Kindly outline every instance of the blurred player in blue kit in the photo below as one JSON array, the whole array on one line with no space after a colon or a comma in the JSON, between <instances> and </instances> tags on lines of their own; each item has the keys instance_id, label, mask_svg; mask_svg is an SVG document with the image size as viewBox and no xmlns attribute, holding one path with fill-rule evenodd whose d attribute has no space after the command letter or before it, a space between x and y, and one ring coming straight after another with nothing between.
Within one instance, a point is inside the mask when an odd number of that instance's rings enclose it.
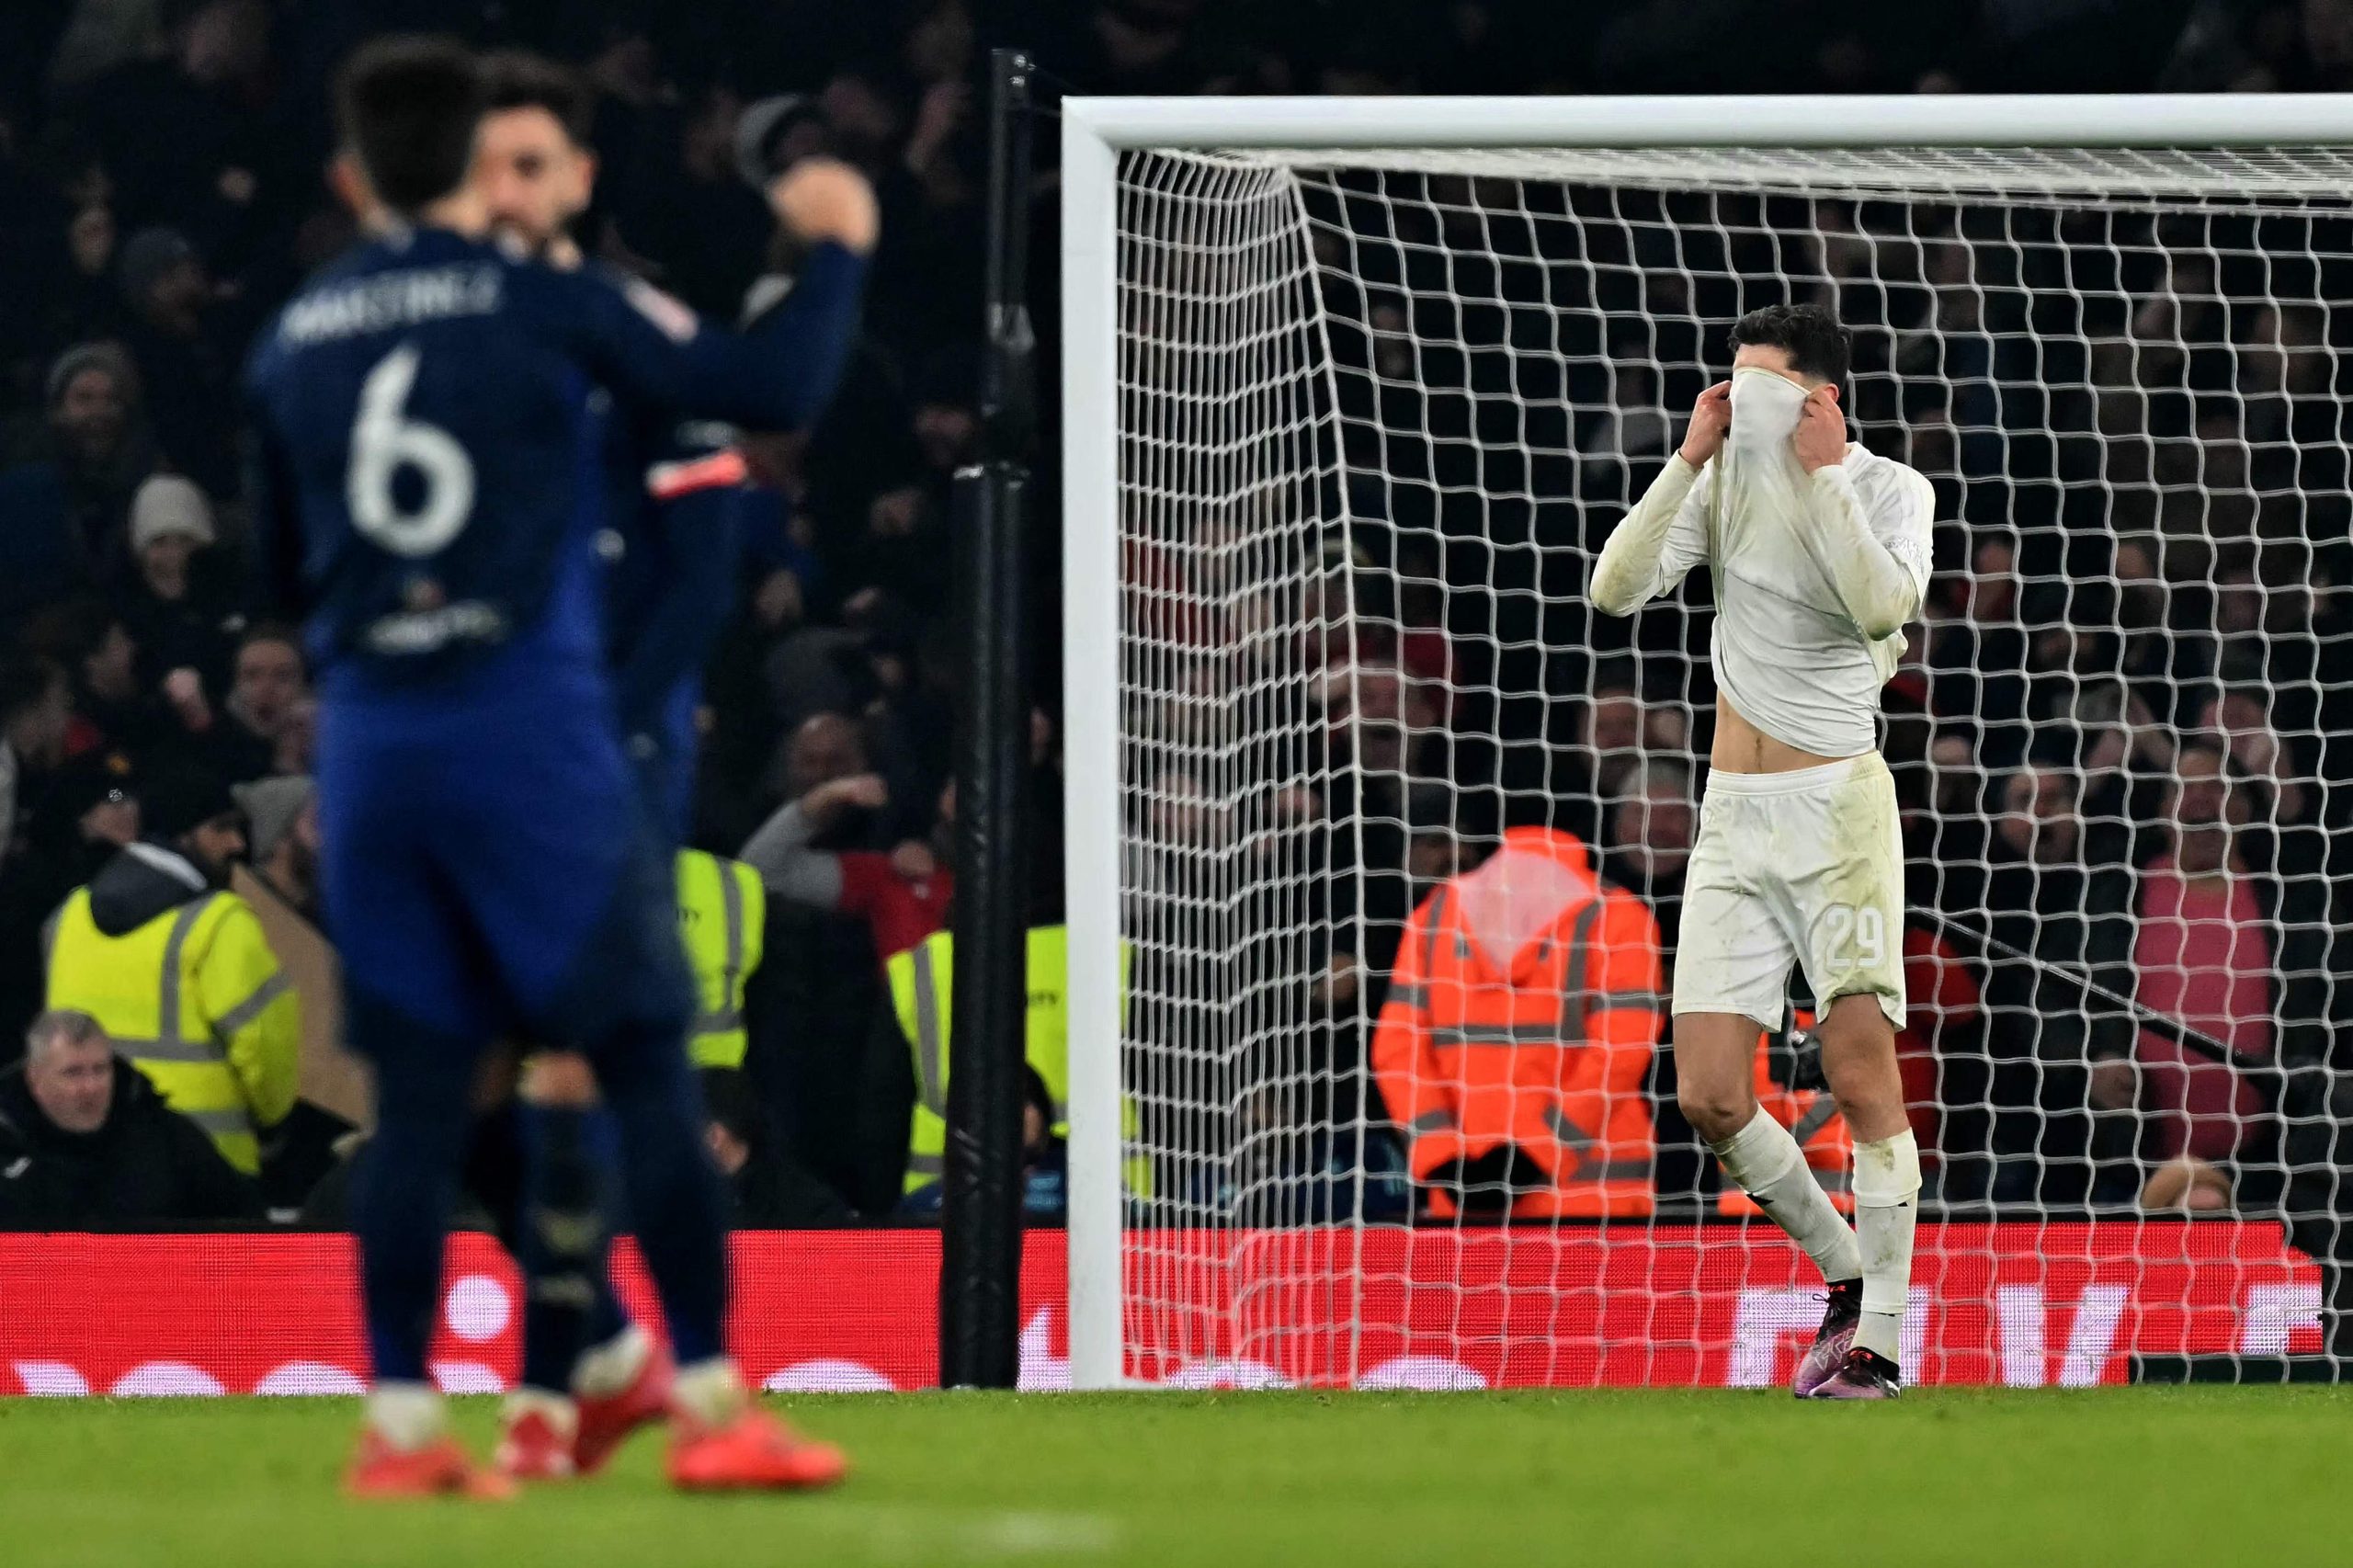
<instances>
[{"instance_id":1,"label":"blurred player in blue kit","mask_svg":"<svg viewBox=\"0 0 2353 1568\"><path fill-rule=\"evenodd\" d=\"M670 1477L689 1489L829 1484L845 1470L838 1451L801 1438L756 1407L722 1341L727 1294L722 1188L701 1146L701 1110L682 1045L691 1005L665 846L672 828L651 823L618 725L597 542L612 516L613 422L697 415L772 431L804 427L823 406L847 346L875 225L871 191L839 165L806 163L770 187L771 205L810 249L792 302L740 337L714 330L641 287L539 265L492 241L485 195L468 176L485 100L483 73L454 42L382 40L356 53L339 85L337 185L370 236L298 294L261 339L250 368L259 526L274 587L302 616L321 679L319 759L326 915L345 963L348 1038L376 1069L379 1121L351 1200L375 1382L347 1484L358 1495L501 1494L510 1483L474 1465L451 1437L425 1360L479 1062L494 1036L573 1051L589 1066L617 1129L625 1194L676 1351Z\"/></svg>"},{"instance_id":2,"label":"blurred player in blue kit","mask_svg":"<svg viewBox=\"0 0 2353 1568\"><path fill-rule=\"evenodd\" d=\"M665 1414L672 1374L665 1351L628 1319L610 1287L600 1203L608 1124L597 1117L594 1071L578 1051L543 1048L523 1063L516 1105L488 1112L482 1138L507 1145L474 1165L479 1172L521 1172L524 1193L506 1196L507 1238L528 1277L521 1385L509 1396L497 1467L515 1480L551 1480L598 1470L630 1431ZM684 836L693 800L701 674L734 597L749 470L728 425L617 403L607 415L608 512L598 547L607 566L608 641L621 734L657 843L666 850ZM562 269L589 268L569 230L592 199L597 163L588 137L593 98L574 74L536 55L508 51L484 58L487 108L478 132L472 175L495 234L524 253ZM794 338L839 337L833 293L798 290L777 308L801 319Z\"/></svg>"}]
</instances>

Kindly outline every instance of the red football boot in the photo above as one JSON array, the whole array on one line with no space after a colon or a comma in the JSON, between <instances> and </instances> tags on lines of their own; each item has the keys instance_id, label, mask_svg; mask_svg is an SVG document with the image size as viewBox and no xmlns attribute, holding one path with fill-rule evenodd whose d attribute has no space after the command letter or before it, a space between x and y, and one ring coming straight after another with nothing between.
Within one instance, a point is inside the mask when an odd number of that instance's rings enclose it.
<instances>
[{"instance_id":1,"label":"red football boot","mask_svg":"<svg viewBox=\"0 0 2353 1568\"><path fill-rule=\"evenodd\" d=\"M497 1472L516 1482L535 1483L569 1480L577 1473L574 1443L560 1424L542 1409L527 1409L508 1416L493 1460Z\"/></svg>"},{"instance_id":2,"label":"red football boot","mask_svg":"<svg viewBox=\"0 0 2353 1568\"><path fill-rule=\"evenodd\" d=\"M811 1490L833 1486L847 1475L847 1461L838 1448L798 1436L784 1422L756 1408L747 1408L722 1426L702 1426L683 1415L676 1416L668 1460L668 1474L674 1486L687 1491L766 1490Z\"/></svg>"},{"instance_id":3,"label":"red football boot","mask_svg":"<svg viewBox=\"0 0 2353 1568\"><path fill-rule=\"evenodd\" d=\"M503 1500L515 1495L514 1483L491 1469L476 1465L454 1438L446 1436L413 1451L394 1449L371 1428L364 1428L344 1482L346 1495L358 1499L452 1497L480 1500Z\"/></svg>"},{"instance_id":4,"label":"red football boot","mask_svg":"<svg viewBox=\"0 0 2353 1568\"><path fill-rule=\"evenodd\" d=\"M654 1343L634 1381L619 1393L600 1398L578 1397L578 1427L572 1452L573 1466L580 1475L593 1474L606 1464L631 1433L668 1415L676 1363L666 1346Z\"/></svg>"}]
</instances>

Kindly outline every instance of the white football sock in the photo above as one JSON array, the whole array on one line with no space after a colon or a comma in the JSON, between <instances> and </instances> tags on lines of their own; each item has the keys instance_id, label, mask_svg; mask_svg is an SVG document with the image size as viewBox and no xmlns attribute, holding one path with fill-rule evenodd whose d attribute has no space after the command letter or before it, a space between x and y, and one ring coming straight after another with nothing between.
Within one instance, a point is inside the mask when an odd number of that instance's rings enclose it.
<instances>
[{"instance_id":1,"label":"white football sock","mask_svg":"<svg viewBox=\"0 0 2353 1568\"><path fill-rule=\"evenodd\" d=\"M1750 1122L1730 1139L1711 1145L1726 1176L1752 1198L1815 1262L1827 1283L1852 1279L1865 1272L1856 1235L1820 1187L1792 1134L1760 1106Z\"/></svg>"},{"instance_id":2,"label":"white football sock","mask_svg":"<svg viewBox=\"0 0 2353 1568\"><path fill-rule=\"evenodd\" d=\"M575 1367L572 1381L574 1393L585 1398L609 1398L619 1395L634 1382L654 1349L652 1338L642 1327L631 1322L609 1340L583 1352Z\"/></svg>"},{"instance_id":3,"label":"white football sock","mask_svg":"<svg viewBox=\"0 0 2353 1568\"><path fill-rule=\"evenodd\" d=\"M1898 1362L1902 1325L1908 1297L1916 1220L1916 1197L1922 1182L1915 1136L1908 1129L1893 1138L1856 1145L1857 1229L1863 1277L1862 1309L1855 1341L1857 1347L1873 1351L1892 1362Z\"/></svg>"},{"instance_id":4,"label":"white football sock","mask_svg":"<svg viewBox=\"0 0 2353 1568\"><path fill-rule=\"evenodd\" d=\"M578 1415L575 1401L563 1395L534 1388L519 1387L506 1394L503 1403L503 1417L509 1425L529 1414L538 1413L547 1421L558 1436L568 1442L577 1433Z\"/></svg>"},{"instance_id":5,"label":"white football sock","mask_svg":"<svg viewBox=\"0 0 2353 1568\"><path fill-rule=\"evenodd\" d=\"M424 1448L438 1438L446 1428L446 1405L439 1391L428 1382L388 1381L379 1383L367 1397L365 1423L394 1449L409 1453Z\"/></svg>"},{"instance_id":6,"label":"white football sock","mask_svg":"<svg viewBox=\"0 0 2353 1568\"><path fill-rule=\"evenodd\" d=\"M705 1426L720 1426L732 1419L745 1407L749 1400L739 1373L731 1358L721 1356L678 1369L675 1381L673 1401L677 1409Z\"/></svg>"}]
</instances>

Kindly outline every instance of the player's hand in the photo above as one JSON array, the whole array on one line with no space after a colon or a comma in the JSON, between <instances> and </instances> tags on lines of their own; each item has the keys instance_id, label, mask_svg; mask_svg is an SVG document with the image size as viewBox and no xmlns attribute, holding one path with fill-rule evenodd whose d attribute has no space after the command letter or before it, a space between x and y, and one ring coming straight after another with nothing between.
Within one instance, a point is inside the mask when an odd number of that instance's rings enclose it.
<instances>
[{"instance_id":1,"label":"player's hand","mask_svg":"<svg viewBox=\"0 0 2353 1568\"><path fill-rule=\"evenodd\" d=\"M863 175L844 162L829 157L810 157L795 162L768 186L769 203L779 222L792 237L807 244L833 240L862 256L871 253L879 235L879 205L871 187Z\"/></svg>"},{"instance_id":2,"label":"player's hand","mask_svg":"<svg viewBox=\"0 0 2353 1568\"><path fill-rule=\"evenodd\" d=\"M1728 380L1708 388L1698 399L1679 454L1694 469L1702 466L1721 451L1731 421L1730 383Z\"/></svg>"},{"instance_id":3,"label":"player's hand","mask_svg":"<svg viewBox=\"0 0 2353 1568\"><path fill-rule=\"evenodd\" d=\"M938 872L939 867L937 856L928 845L919 840L911 839L903 842L892 851L889 862L894 871L904 881L917 882L928 881Z\"/></svg>"},{"instance_id":4,"label":"player's hand","mask_svg":"<svg viewBox=\"0 0 2353 1568\"><path fill-rule=\"evenodd\" d=\"M1801 411L1799 423L1792 438L1793 449L1803 470L1810 474L1823 467L1842 464L1847 441L1845 419L1827 386L1810 393Z\"/></svg>"}]
</instances>

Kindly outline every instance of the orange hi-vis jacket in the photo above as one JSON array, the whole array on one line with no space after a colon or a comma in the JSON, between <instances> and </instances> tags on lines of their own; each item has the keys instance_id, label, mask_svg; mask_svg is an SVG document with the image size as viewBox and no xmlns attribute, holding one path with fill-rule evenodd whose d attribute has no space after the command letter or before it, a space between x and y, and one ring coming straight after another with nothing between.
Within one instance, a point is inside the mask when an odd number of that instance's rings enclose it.
<instances>
[{"instance_id":1,"label":"orange hi-vis jacket","mask_svg":"<svg viewBox=\"0 0 2353 1568\"><path fill-rule=\"evenodd\" d=\"M1510 830L1496 853L1480 867L1439 885L1415 912L1404 937L1370 1051L1390 1116L1407 1131L1411 1172L1421 1182L1449 1165L1514 1145L1550 1177L1551 1188L1522 1194L1511 1206L1514 1216L1636 1217L1652 1213L1654 1131L1644 1091L1663 1008L1659 929L1649 909L1633 895L1597 880L1585 846L1573 835L1539 827ZM1433 1215L1454 1214L1452 1195L1438 1189L1428 1194Z\"/></svg>"},{"instance_id":2,"label":"orange hi-vis jacket","mask_svg":"<svg viewBox=\"0 0 2353 1568\"><path fill-rule=\"evenodd\" d=\"M1777 1051L1786 1060L1787 1036L1794 1029L1813 1028L1815 1017L1807 1009L1790 1011L1779 1040L1773 1031L1761 1033L1756 1062L1756 1092L1760 1105L1794 1135L1817 1182L1841 1213L1851 1216L1855 1209L1852 1187L1853 1138L1831 1095L1824 1090L1794 1088L1784 1081L1789 1075L1785 1066L1777 1069ZM1729 1217L1758 1217L1765 1211L1744 1191L1727 1180L1718 1199L1719 1214Z\"/></svg>"}]
</instances>

